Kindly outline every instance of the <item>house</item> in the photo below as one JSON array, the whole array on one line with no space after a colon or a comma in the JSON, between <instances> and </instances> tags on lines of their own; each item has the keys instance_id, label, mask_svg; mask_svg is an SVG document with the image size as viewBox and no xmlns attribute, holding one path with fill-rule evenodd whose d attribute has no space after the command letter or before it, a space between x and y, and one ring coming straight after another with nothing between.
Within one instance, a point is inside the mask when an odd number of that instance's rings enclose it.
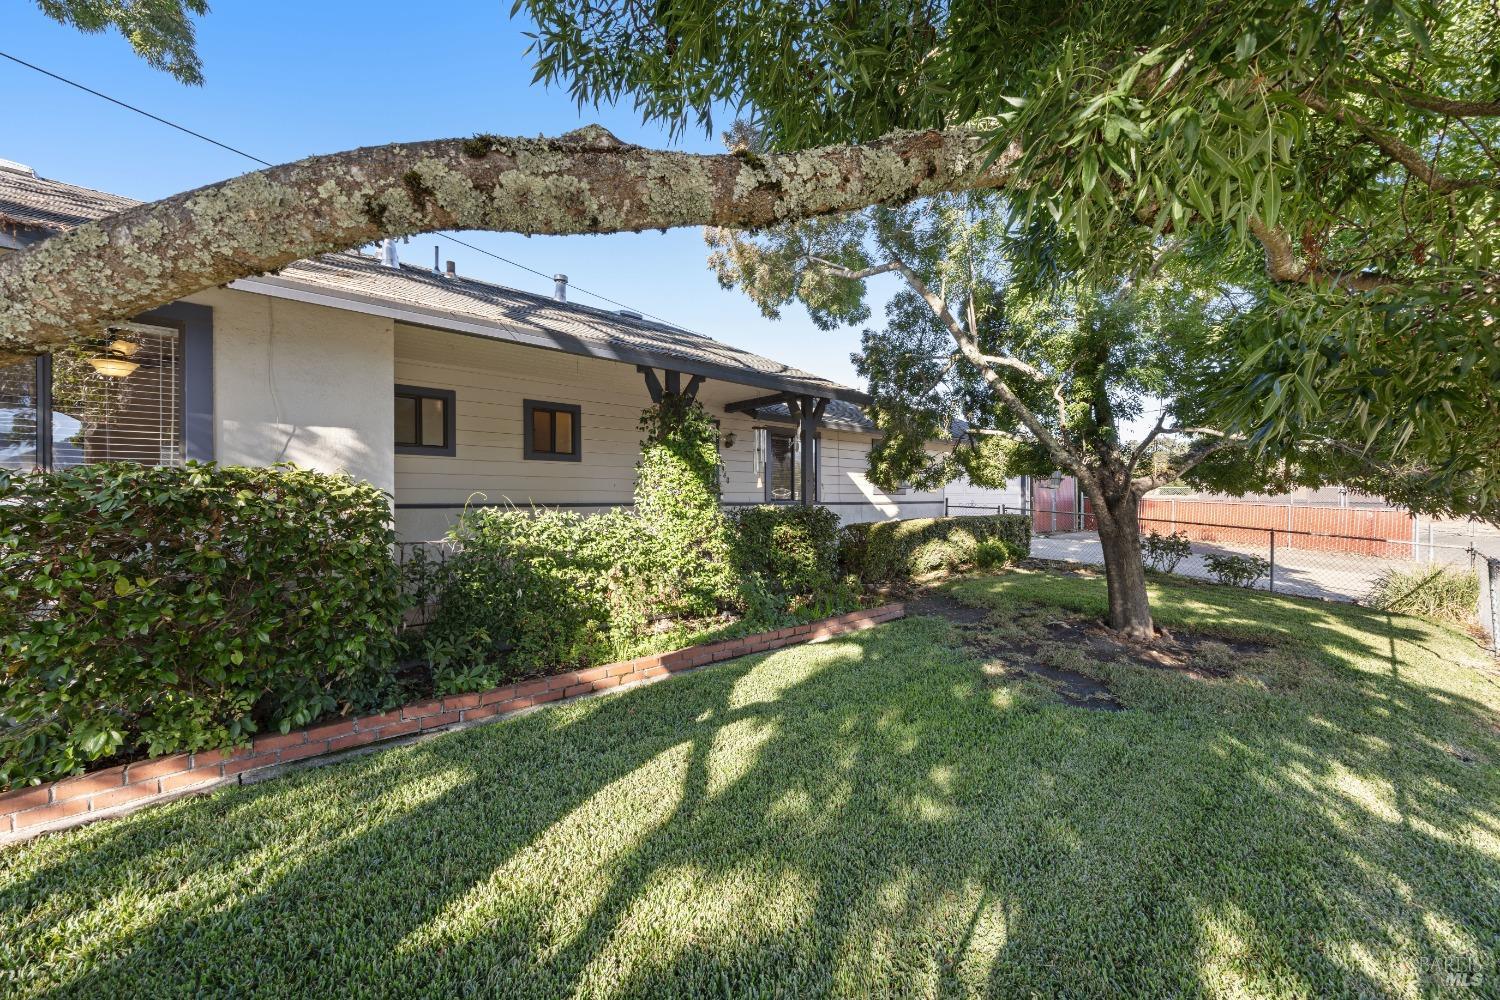
<instances>
[{"instance_id":1,"label":"house","mask_svg":"<svg viewBox=\"0 0 1500 1000\"><path fill-rule=\"evenodd\" d=\"M662 390L694 394L721 422L725 504L821 503L851 521L942 515L947 502L943 490L881 492L865 476L874 427L860 409L864 393L721 342L628 312L611 312L567 301L565 276L551 298L396 261L393 247L380 258L353 252L329 254L189 297L121 324L101 340L0 370L0 467L51 468L111 458L166 465L190 459L259 466L282 461L362 477L392 495L398 535L407 541L438 538L466 506L486 504L601 509L630 503L643 408ZM129 199L39 177L27 167L0 160L0 254L136 204Z\"/></svg>"}]
</instances>

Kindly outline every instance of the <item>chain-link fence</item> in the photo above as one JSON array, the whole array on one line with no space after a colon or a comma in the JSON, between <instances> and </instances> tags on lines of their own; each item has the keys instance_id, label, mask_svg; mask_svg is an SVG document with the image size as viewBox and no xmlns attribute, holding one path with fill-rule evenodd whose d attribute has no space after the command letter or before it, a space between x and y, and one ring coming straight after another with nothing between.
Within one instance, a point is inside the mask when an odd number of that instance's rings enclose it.
<instances>
[{"instance_id":1,"label":"chain-link fence","mask_svg":"<svg viewBox=\"0 0 1500 1000\"><path fill-rule=\"evenodd\" d=\"M1390 571L1447 566L1460 571L1478 571L1487 561L1471 546L1440 544L1420 537L1392 538L1195 521L1162 517L1141 517L1139 523L1148 562L1155 568L1195 578L1231 582L1281 593L1350 602L1365 600ZM952 506L950 512L955 516L995 512L1029 516L1033 526L1032 555L1037 558L1103 565L1103 555L1093 512L1070 509Z\"/></svg>"}]
</instances>

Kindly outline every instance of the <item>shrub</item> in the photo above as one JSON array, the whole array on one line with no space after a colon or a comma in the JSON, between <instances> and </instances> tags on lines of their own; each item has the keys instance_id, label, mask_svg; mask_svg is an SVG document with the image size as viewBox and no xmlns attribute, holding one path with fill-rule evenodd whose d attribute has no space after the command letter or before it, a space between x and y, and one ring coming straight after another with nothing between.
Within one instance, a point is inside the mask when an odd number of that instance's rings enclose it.
<instances>
[{"instance_id":1,"label":"shrub","mask_svg":"<svg viewBox=\"0 0 1500 1000\"><path fill-rule=\"evenodd\" d=\"M1026 557L1027 553L1014 543L1004 539L983 539L976 545L973 557L974 566L984 569L996 568L1016 562Z\"/></svg>"},{"instance_id":2,"label":"shrub","mask_svg":"<svg viewBox=\"0 0 1500 1000\"><path fill-rule=\"evenodd\" d=\"M492 686L545 668L581 665L605 659L641 632L643 612L639 591L645 542L634 515L619 510L588 516L566 511L483 508L465 512L450 535L455 551L442 566L437 582L437 603L423 640L435 693L444 694Z\"/></svg>"},{"instance_id":3,"label":"shrub","mask_svg":"<svg viewBox=\"0 0 1500 1000\"><path fill-rule=\"evenodd\" d=\"M1146 564L1149 568L1170 574L1192 552L1188 536L1182 532L1163 535L1153 529L1141 542L1142 553Z\"/></svg>"},{"instance_id":4,"label":"shrub","mask_svg":"<svg viewBox=\"0 0 1500 1000\"><path fill-rule=\"evenodd\" d=\"M285 467L247 468L194 464L169 469L108 462L49 473L0 475L0 787L58 778L111 754L191 751L231 746L255 731L304 725L327 713L380 703L388 681L401 605L388 498L381 491L352 479Z\"/></svg>"},{"instance_id":5,"label":"shrub","mask_svg":"<svg viewBox=\"0 0 1500 1000\"><path fill-rule=\"evenodd\" d=\"M977 561L980 543L987 541L1001 541L1011 546L1010 558L1024 558L1030 550L1030 521L1022 515L991 515L976 517L932 518L849 524L840 531L840 559L844 569L866 583L902 581L914 575L941 569L951 569Z\"/></svg>"},{"instance_id":6,"label":"shrub","mask_svg":"<svg viewBox=\"0 0 1500 1000\"><path fill-rule=\"evenodd\" d=\"M455 552L439 572L437 605L424 638L424 649L437 694L471 690L557 667L571 667L632 654L650 635L681 630L682 623L709 620L752 604L740 588L731 556L731 529L719 505L718 426L697 402L669 393L641 415L642 453L636 469L635 508L588 516L548 509L482 508L465 512L449 536Z\"/></svg>"},{"instance_id":7,"label":"shrub","mask_svg":"<svg viewBox=\"0 0 1500 1000\"><path fill-rule=\"evenodd\" d=\"M1366 603L1380 610L1418 615L1453 624L1466 624L1474 620L1478 603L1479 579L1474 571L1431 566L1389 569L1380 576L1366 599Z\"/></svg>"},{"instance_id":8,"label":"shrub","mask_svg":"<svg viewBox=\"0 0 1500 1000\"><path fill-rule=\"evenodd\" d=\"M763 589L776 609L785 611L816 595L831 593L841 586L838 570L839 526L837 514L825 507L794 505L759 505L735 509L729 516L733 535L733 562L739 577Z\"/></svg>"},{"instance_id":9,"label":"shrub","mask_svg":"<svg viewBox=\"0 0 1500 1000\"><path fill-rule=\"evenodd\" d=\"M1268 573L1271 564L1266 559L1253 555L1209 554L1204 556L1204 563L1209 572L1222 584L1244 587L1251 587Z\"/></svg>"}]
</instances>

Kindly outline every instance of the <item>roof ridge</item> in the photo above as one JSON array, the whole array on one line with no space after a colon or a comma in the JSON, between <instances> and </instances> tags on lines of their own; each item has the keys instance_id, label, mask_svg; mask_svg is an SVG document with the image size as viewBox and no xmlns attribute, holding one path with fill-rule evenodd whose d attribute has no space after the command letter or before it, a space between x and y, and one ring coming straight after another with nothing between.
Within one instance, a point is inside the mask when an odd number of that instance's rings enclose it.
<instances>
[{"instance_id":1,"label":"roof ridge","mask_svg":"<svg viewBox=\"0 0 1500 1000\"><path fill-rule=\"evenodd\" d=\"M36 172L36 170L16 161L7 161L19 167L28 167L29 173L24 170L11 170L7 171L23 178L60 186L114 200L129 202L133 205L138 205L146 203L139 199L117 193L44 176Z\"/></svg>"}]
</instances>

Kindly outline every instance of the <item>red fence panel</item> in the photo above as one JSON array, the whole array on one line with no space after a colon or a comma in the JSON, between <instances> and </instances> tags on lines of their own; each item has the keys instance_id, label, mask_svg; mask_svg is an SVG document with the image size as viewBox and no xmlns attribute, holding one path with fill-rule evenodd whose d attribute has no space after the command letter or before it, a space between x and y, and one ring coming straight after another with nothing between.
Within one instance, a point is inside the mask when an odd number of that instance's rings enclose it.
<instances>
[{"instance_id":1,"label":"red fence panel","mask_svg":"<svg viewBox=\"0 0 1500 1000\"><path fill-rule=\"evenodd\" d=\"M1277 530L1277 546L1388 558L1411 558L1414 518L1409 512L1397 509L1298 506L1294 505L1150 498L1142 501L1141 516L1145 530L1179 531L1196 540L1255 545L1267 544L1269 530Z\"/></svg>"}]
</instances>

